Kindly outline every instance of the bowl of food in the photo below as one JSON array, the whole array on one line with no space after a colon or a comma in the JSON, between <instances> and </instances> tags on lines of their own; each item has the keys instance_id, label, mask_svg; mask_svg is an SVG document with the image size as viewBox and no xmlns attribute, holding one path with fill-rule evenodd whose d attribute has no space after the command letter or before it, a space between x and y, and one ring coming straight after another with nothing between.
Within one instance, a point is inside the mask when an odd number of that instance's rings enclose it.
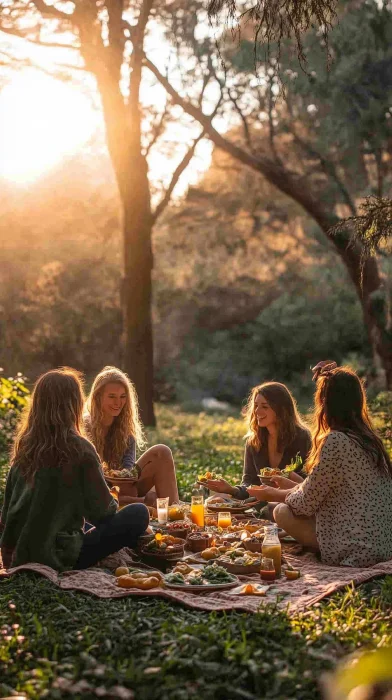
<instances>
[{"instance_id":1,"label":"bowl of food","mask_svg":"<svg viewBox=\"0 0 392 700\"><path fill-rule=\"evenodd\" d=\"M179 555L183 555L185 543L183 539L178 538L171 535L164 535L160 533L156 533L153 539L151 540L141 548L141 554L157 557L167 558L175 557Z\"/></svg>"},{"instance_id":2,"label":"bowl of food","mask_svg":"<svg viewBox=\"0 0 392 700\"><path fill-rule=\"evenodd\" d=\"M213 536L209 533L203 531L201 532L194 532L187 535L186 542L186 548L193 552L201 552L209 547L212 541Z\"/></svg>"},{"instance_id":3,"label":"bowl of food","mask_svg":"<svg viewBox=\"0 0 392 700\"><path fill-rule=\"evenodd\" d=\"M264 535L259 536L253 535L247 539L243 540L242 545L245 550L252 552L256 552L260 553L262 548L262 544L264 537Z\"/></svg>"},{"instance_id":4,"label":"bowl of food","mask_svg":"<svg viewBox=\"0 0 392 700\"><path fill-rule=\"evenodd\" d=\"M192 525L190 522L183 520L175 520L177 521L168 522L166 526L166 530L168 534L170 534L174 536L185 540L192 529Z\"/></svg>"},{"instance_id":5,"label":"bowl of food","mask_svg":"<svg viewBox=\"0 0 392 700\"><path fill-rule=\"evenodd\" d=\"M189 509L184 504L174 503L169 506L168 511L168 521L171 522L175 521L184 520L187 514Z\"/></svg>"},{"instance_id":6,"label":"bowl of food","mask_svg":"<svg viewBox=\"0 0 392 700\"><path fill-rule=\"evenodd\" d=\"M273 477L276 476L281 475L281 473L279 469L267 468L265 468L260 470L260 474L259 475L261 483L265 485L272 485L273 481Z\"/></svg>"}]
</instances>

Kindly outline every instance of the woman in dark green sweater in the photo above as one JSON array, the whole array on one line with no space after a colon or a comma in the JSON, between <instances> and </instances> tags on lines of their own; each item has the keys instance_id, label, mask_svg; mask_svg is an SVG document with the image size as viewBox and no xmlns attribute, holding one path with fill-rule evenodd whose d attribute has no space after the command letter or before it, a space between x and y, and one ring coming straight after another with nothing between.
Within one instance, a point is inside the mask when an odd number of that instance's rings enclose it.
<instances>
[{"instance_id":1,"label":"woman in dark green sweater","mask_svg":"<svg viewBox=\"0 0 392 700\"><path fill-rule=\"evenodd\" d=\"M80 375L74 370L66 368L47 372L38 379L28 407L19 425L13 446L11 466L6 484L4 504L0 522L0 545L4 567L16 566L29 562L41 563L60 571L75 568L85 568L125 546L134 546L139 536L145 532L149 519L148 510L144 504L130 504L117 513L117 505L110 493L103 476L100 460L93 445L82 436L82 417L84 398ZM82 533L85 519L95 526L86 533Z\"/></svg>"}]
</instances>

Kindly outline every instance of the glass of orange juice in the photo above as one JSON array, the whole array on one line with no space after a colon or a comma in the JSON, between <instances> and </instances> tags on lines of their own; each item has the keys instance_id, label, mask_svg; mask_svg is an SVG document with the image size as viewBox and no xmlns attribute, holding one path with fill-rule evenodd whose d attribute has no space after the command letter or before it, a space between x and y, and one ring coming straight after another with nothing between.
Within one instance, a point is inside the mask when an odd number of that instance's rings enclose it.
<instances>
[{"instance_id":1,"label":"glass of orange juice","mask_svg":"<svg viewBox=\"0 0 392 700\"><path fill-rule=\"evenodd\" d=\"M218 527L223 528L227 528L232 525L231 524L231 513L229 512L219 512L218 515L218 521L217 523Z\"/></svg>"},{"instance_id":2,"label":"glass of orange juice","mask_svg":"<svg viewBox=\"0 0 392 700\"><path fill-rule=\"evenodd\" d=\"M196 496L192 496L191 501L191 511L192 521L197 525L204 528L204 499L202 495L198 495Z\"/></svg>"}]
</instances>

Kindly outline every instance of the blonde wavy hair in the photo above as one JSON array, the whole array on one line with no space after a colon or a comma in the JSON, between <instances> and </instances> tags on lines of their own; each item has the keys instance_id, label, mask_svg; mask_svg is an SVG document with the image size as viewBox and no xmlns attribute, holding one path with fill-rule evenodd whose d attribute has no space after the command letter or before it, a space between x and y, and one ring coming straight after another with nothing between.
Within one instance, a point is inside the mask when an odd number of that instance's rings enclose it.
<instances>
[{"instance_id":1,"label":"blonde wavy hair","mask_svg":"<svg viewBox=\"0 0 392 700\"><path fill-rule=\"evenodd\" d=\"M19 422L11 451L11 464L18 466L28 482L33 483L36 474L42 467L58 468L77 460L80 454L80 444L71 438L83 435L82 420L83 414L84 394L81 374L72 368L66 367L49 371L39 377L34 387L30 400L23 413Z\"/></svg>"},{"instance_id":2,"label":"blonde wavy hair","mask_svg":"<svg viewBox=\"0 0 392 700\"><path fill-rule=\"evenodd\" d=\"M298 427L308 429L298 411L296 401L287 387L283 384L276 382L268 382L252 388L247 403L242 412L247 425L247 432L245 436L247 443L259 451L264 444L267 444L268 432L266 428L262 428L258 426L256 415L255 406L256 397L259 395L263 396L277 416L278 436L277 447L279 451L283 451L295 439Z\"/></svg>"},{"instance_id":3,"label":"blonde wavy hair","mask_svg":"<svg viewBox=\"0 0 392 700\"><path fill-rule=\"evenodd\" d=\"M318 376L314 401L314 408L312 432L312 447L305 465L306 472L311 472L319 462L321 450L329 433L334 430L345 433L352 439L368 454L377 470L392 478L392 468L390 459L381 440L375 432L369 415L365 391L362 382L355 372L348 365L330 370L323 368Z\"/></svg>"},{"instance_id":4,"label":"blonde wavy hair","mask_svg":"<svg viewBox=\"0 0 392 700\"><path fill-rule=\"evenodd\" d=\"M137 394L133 384L127 375L116 367L107 366L96 376L86 403L88 414L85 421L86 431L94 445L102 461L110 468L117 468L121 462L128 445L130 435L135 439L136 445L140 450L145 444L144 430L140 419ZM115 418L105 437L103 422L102 424L103 414L101 407L101 400L104 388L109 383L121 384L126 394L126 402L120 414Z\"/></svg>"}]
</instances>

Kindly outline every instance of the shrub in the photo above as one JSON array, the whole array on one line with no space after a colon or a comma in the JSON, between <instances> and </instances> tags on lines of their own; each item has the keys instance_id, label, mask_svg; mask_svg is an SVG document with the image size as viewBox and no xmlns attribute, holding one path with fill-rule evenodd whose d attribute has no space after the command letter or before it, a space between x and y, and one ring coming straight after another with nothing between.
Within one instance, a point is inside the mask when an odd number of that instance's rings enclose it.
<instances>
[{"instance_id":1,"label":"shrub","mask_svg":"<svg viewBox=\"0 0 392 700\"><path fill-rule=\"evenodd\" d=\"M21 412L26 404L29 395L29 391L25 384L26 378L19 372L16 378L11 377L7 378L0 375L0 453L2 454L7 451L12 441L16 424Z\"/></svg>"}]
</instances>

